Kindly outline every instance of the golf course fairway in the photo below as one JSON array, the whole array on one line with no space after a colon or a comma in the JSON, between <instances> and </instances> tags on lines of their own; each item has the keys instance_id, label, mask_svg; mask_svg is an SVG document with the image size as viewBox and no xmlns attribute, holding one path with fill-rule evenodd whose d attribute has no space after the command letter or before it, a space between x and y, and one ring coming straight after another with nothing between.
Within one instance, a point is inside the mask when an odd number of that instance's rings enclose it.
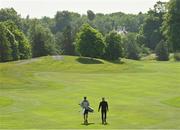
<instances>
[{"instance_id":1,"label":"golf course fairway","mask_svg":"<svg viewBox=\"0 0 180 130\"><path fill-rule=\"evenodd\" d=\"M67 56L57 57L48 56L39 58L14 62L0 63L0 129L66 129L66 128L73 129L152 129L180 129L180 63L173 61L162 62L156 61L138 61L123 59L119 63L115 63L97 59L82 58L73 56ZM79 104L83 99L85 95L96 112L89 114L89 125L83 125L83 118ZM102 125L100 114L97 110L102 97L105 97L109 104L109 110L107 119L108 125Z\"/></svg>"}]
</instances>

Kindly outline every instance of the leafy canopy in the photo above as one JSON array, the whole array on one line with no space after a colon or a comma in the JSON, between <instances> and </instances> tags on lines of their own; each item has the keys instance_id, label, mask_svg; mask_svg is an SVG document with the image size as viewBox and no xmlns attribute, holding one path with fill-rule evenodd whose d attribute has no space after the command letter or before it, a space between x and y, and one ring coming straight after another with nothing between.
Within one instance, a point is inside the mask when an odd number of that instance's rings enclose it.
<instances>
[{"instance_id":1,"label":"leafy canopy","mask_svg":"<svg viewBox=\"0 0 180 130\"><path fill-rule=\"evenodd\" d=\"M113 31L111 32L107 35L105 40L106 44L105 53L105 58L109 60L115 60L119 59L120 56L121 58L122 54L122 49L121 38L120 34L116 33L118 32Z\"/></svg>"},{"instance_id":2,"label":"leafy canopy","mask_svg":"<svg viewBox=\"0 0 180 130\"><path fill-rule=\"evenodd\" d=\"M76 49L79 53L82 56L94 58L98 58L102 57L102 56L104 53L105 46L103 37L101 33L87 24L84 24L81 29L79 33L77 34L76 43Z\"/></svg>"}]
</instances>

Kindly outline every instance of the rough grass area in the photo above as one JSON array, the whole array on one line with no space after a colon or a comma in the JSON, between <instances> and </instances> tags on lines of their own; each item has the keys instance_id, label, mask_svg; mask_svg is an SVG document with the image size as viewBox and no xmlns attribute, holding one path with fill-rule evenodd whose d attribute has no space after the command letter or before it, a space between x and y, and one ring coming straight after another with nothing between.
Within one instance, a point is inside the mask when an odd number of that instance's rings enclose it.
<instances>
[{"instance_id":1,"label":"rough grass area","mask_svg":"<svg viewBox=\"0 0 180 130\"><path fill-rule=\"evenodd\" d=\"M172 61L165 62L151 61L136 61L123 59L122 62L113 63L97 59L90 59L75 57L65 56L60 58L48 57L43 57L35 60L4 63L0 63L0 128L3 129L7 128L24 129L34 128L39 129L63 128L88 129L103 129L122 128L129 129L133 128L137 129L144 128L148 129L152 128L163 129L180 129L180 63ZM83 96L87 96L91 105L96 111L88 116L90 124L87 126L82 125L83 120L78 103L82 100ZM100 115L97 111L100 98L105 96L109 103L110 110L108 114L108 125L101 125Z\"/></svg>"}]
</instances>

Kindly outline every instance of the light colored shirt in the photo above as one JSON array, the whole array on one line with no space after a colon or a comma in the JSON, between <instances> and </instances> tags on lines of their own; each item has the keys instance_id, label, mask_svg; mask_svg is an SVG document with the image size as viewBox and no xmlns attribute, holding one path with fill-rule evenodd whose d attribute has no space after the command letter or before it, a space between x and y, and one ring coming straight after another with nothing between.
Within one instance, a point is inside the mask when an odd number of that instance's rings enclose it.
<instances>
[{"instance_id":1,"label":"light colored shirt","mask_svg":"<svg viewBox=\"0 0 180 130\"><path fill-rule=\"evenodd\" d=\"M89 104L88 100L83 100L80 105L81 105L82 108L88 109L89 105Z\"/></svg>"}]
</instances>

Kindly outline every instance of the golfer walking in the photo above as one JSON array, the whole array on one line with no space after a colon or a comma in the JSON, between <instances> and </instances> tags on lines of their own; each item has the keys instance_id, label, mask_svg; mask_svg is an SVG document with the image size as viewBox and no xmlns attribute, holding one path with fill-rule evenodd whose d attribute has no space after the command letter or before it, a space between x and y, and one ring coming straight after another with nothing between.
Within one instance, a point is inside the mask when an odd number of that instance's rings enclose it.
<instances>
[{"instance_id":1,"label":"golfer walking","mask_svg":"<svg viewBox=\"0 0 180 130\"><path fill-rule=\"evenodd\" d=\"M106 102L104 97L103 97L101 102L99 104L98 113L101 108L101 112L102 124L107 124L106 120L107 116L108 106L107 100Z\"/></svg>"},{"instance_id":2,"label":"golfer walking","mask_svg":"<svg viewBox=\"0 0 180 130\"><path fill-rule=\"evenodd\" d=\"M84 97L84 99L80 104L83 109L84 123L84 124L88 124L88 115L89 107L89 103L86 97Z\"/></svg>"}]
</instances>

